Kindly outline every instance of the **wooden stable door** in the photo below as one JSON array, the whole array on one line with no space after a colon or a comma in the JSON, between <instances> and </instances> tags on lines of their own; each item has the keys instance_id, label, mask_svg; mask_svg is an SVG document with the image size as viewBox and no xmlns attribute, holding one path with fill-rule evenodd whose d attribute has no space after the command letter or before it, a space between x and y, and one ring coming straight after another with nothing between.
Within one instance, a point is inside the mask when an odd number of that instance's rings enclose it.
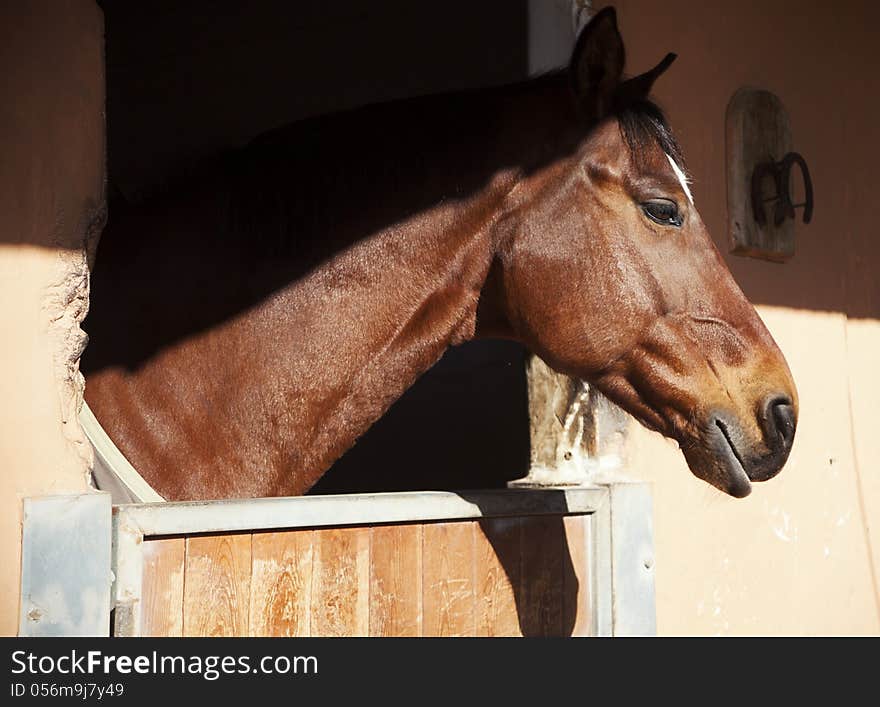
<instances>
[{"instance_id":1,"label":"wooden stable door","mask_svg":"<svg viewBox=\"0 0 880 707\"><path fill-rule=\"evenodd\" d=\"M183 536L144 540L141 627L144 636L567 636L592 634L591 517L583 514L503 517L451 521Z\"/></svg>"}]
</instances>

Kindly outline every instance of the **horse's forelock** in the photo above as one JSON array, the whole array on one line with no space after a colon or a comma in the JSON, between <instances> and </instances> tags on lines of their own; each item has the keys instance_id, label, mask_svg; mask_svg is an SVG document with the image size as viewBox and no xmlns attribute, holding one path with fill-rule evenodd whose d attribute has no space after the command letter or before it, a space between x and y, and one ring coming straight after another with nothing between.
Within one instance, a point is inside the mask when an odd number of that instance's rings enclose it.
<instances>
[{"instance_id":1,"label":"horse's forelock","mask_svg":"<svg viewBox=\"0 0 880 707\"><path fill-rule=\"evenodd\" d=\"M649 147L659 146L675 163L682 172L686 174L686 167L681 149L661 109L654 103L648 100L640 100L618 110L616 114L622 135L632 157L638 164Z\"/></svg>"}]
</instances>

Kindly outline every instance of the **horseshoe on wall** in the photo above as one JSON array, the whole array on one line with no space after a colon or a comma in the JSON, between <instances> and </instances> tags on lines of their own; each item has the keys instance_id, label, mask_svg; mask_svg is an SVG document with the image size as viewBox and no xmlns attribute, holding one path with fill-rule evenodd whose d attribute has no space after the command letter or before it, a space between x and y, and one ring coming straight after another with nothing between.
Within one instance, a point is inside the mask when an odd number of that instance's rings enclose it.
<instances>
[{"instance_id":1,"label":"horseshoe on wall","mask_svg":"<svg viewBox=\"0 0 880 707\"><path fill-rule=\"evenodd\" d=\"M787 218L795 219L795 209L803 207L803 223L809 224L812 218L814 204L812 182L807 164L803 156L795 152L789 152L778 162L765 162L756 166L751 178L751 194L753 214L756 223L763 226L768 222L764 203L775 202L774 223L778 227ZM794 205L791 198L791 170L796 163L800 167L805 187L805 201ZM762 187L763 182L766 176L771 176L775 184L776 194L768 199L764 197Z\"/></svg>"}]
</instances>

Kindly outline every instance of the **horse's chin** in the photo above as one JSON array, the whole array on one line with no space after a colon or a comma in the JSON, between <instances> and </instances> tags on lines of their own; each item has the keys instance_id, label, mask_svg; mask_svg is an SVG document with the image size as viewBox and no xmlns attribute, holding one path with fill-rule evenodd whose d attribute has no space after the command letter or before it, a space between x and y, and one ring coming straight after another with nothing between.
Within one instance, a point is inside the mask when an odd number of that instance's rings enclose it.
<instances>
[{"instance_id":1,"label":"horse's chin","mask_svg":"<svg viewBox=\"0 0 880 707\"><path fill-rule=\"evenodd\" d=\"M715 419L708 427L697 445L682 445L685 458L694 475L734 498L743 498L751 494L752 484L743 463L741 454L731 437L728 426L722 421Z\"/></svg>"},{"instance_id":2,"label":"horse's chin","mask_svg":"<svg viewBox=\"0 0 880 707\"><path fill-rule=\"evenodd\" d=\"M715 486L734 498L743 498L749 495L752 490L752 484L742 467L738 462L734 462L735 466L731 465L723 485Z\"/></svg>"}]
</instances>

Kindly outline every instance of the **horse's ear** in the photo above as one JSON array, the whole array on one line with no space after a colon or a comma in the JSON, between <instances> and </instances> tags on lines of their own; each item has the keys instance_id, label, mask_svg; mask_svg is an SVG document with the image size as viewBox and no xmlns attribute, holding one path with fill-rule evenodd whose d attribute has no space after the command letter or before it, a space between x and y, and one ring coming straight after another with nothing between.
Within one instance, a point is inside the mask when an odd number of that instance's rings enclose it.
<instances>
[{"instance_id":1,"label":"horse's ear","mask_svg":"<svg viewBox=\"0 0 880 707\"><path fill-rule=\"evenodd\" d=\"M649 71L628 80L620 84L617 92L616 101L619 105L628 105L634 102L647 98L651 91L654 83L659 76L665 72L677 57L675 53L668 53L659 64Z\"/></svg>"},{"instance_id":2,"label":"horse's ear","mask_svg":"<svg viewBox=\"0 0 880 707\"><path fill-rule=\"evenodd\" d=\"M625 63L625 52L622 38L617 27L616 12L613 7L606 7L594 16L581 32L573 52L570 67L570 76L579 107L586 116L593 120L601 119L612 110Z\"/></svg>"}]
</instances>

